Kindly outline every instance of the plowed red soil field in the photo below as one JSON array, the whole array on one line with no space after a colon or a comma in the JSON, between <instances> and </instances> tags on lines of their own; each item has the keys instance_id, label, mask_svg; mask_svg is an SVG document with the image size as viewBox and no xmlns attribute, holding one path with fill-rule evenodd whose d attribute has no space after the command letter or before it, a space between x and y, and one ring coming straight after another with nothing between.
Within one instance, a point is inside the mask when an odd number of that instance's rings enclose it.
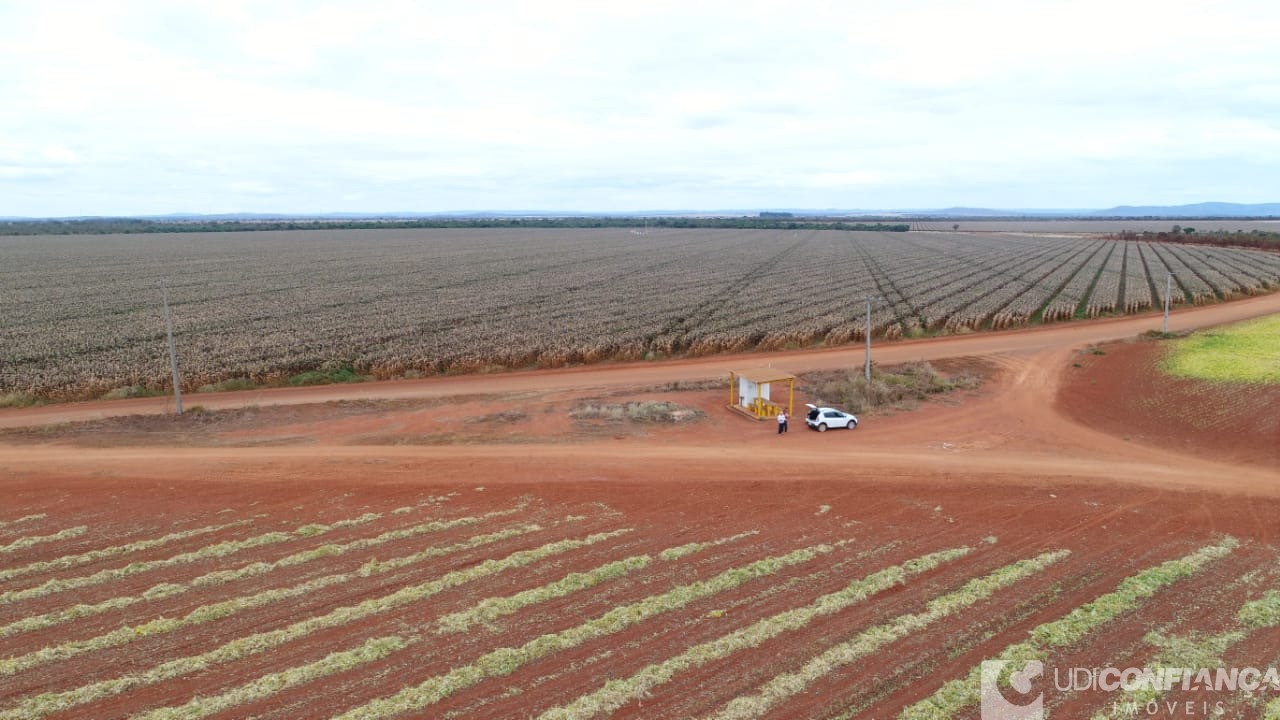
<instances>
[{"instance_id":1,"label":"plowed red soil field","mask_svg":"<svg viewBox=\"0 0 1280 720\"><path fill-rule=\"evenodd\" d=\"M1155 340L1135 340L1106 344L1079 354L1065 376L1058 399L1068 418L1137 442L1161 446L1179 452L1203 455L1246 464L1280 467L1280 392L1280 386L1245 383L1208 383L1165 376L1158 368L1167 346ZM1099 407L1107 407L1107 412L1096 412Z\"/></svg>"},{"instance_id":2,"label":"plowed red soil field","mask_svg":"<svg viewBox=\"0 0 1280 720\"><path fill-rule=\"evenodd\" d=\"M1280 660L1280 479L1270 399L1231 394L1234 411L1198 424L1176 422L1197 401L1213 408L1222 395L1151 372L1155 343L1106 344L1104 356L1085 351L1094 343L1137 335L1142 318L884 347L881 363L931 357L942 367L983 367L982 387L914 410L867 415L857 430L814 434L797 422L786 436L725 411L720 390L665 386L767 361L795 371L851 365L861 354L841 350L471 378L211 398L210 407L260 406L167 428L104 403L0 413L5 428L97 418L95 425L11 432L0 449L0 718L587 718L797 718L980 717L978 686L957 685L1015 644L1028 642L1047 670L1034 686L1056 717L1112 713L1117 693L1057 691L1049 668L1166 663L1172 647L1206 649L1223 663L1263 668ZM569 409L601 399L669 400L704 411L705 419L680 426L570 421ZM1280 692L1206 694L1174 689L1161 699L1197 701L1196 718L1220 702L1238 716L1257 717ZM1194 327L1277 310L1272 297L1175 313L1175 324ZM317 405L362 392L377 402Z\"/></svg>"}]
</instances>

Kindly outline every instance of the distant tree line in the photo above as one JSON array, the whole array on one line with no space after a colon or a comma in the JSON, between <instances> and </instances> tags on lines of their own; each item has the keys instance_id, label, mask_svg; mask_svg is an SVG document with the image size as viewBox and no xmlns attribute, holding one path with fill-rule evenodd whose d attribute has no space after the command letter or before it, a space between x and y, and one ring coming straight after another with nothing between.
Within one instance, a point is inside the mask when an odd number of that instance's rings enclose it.
<instances>
[{"instance_id":1,"label":"distant tree line","mask_svg":"<svg viewBox=\"0 0 1280 720\"><path fill-rule=\"evenodd\" d=\"M1257 230L1246 231L1238 230L1233 232L1221 231L1198 231L1194 228L1175 225L1170 231L1153 232L1149 231L1138 232L1126 231L1105 236L1106 239L1117 240L1161 242L1265 249L1272 250L1280 250L1280 232L1272 232Z\"/></svg>"},{"instance_id":2,"label":"distant tree line","mask_svg":"<svg viewBox=\"0 0 1280 720\"><path fill-rule=\"evenodd\" d=\"M0 236L157 233L276 231L331 229L426 229L480 228L680 228L760 229L775 230L831 230L907 232L910 226L905 223L851 222L838 218L816 218L788 219L763 217L659 217L653 218L619 217L507 218L344 220L316 219L281 220L166 220L103 218L76 220L34 220L0 221Z\"/></svg>"}]
</instances>

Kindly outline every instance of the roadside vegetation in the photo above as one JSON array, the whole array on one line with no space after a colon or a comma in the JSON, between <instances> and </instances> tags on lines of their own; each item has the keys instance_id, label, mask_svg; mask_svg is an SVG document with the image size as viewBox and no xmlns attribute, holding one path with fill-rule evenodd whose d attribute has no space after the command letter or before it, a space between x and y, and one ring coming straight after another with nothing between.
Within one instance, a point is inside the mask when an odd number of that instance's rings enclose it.
<instances>
[{"instance_id":1,"label":"roadside vegetation","mask_svg":"<svg viewBox=\"0 0 1280 720\"><path fill-rule=\"evenodd\" d=\"M867 382L862 368L839 371L811 373L800 376L797 385L797 392L814 399L814 404L835 406L856 414L887 410L908 410L916 408L920 403L956 392L976 390L984 379L979 369L971 367L947 373L941 371L931 363L923 361L881 368L873 365L871 381Z\"/></svg>"},{"instance_id":2,"label":"roadside vegetation","mask_svg":"<svg viewBox=\"0 0 1280 720\"><path fill-rule=\"evenodd\" d=\"M0 395L0 408L9 408L28 407L43 404L44 400L32 394L16 392L11 392Z\"/></svg>"},{"instance_id":3,"label":"roadside vegetation","mask_svg":"<svg viewBox=\"0 0 1280 720\"><path fill-rule=\"evenodd\" d=\"M633 401L620 403L609 403L589 402L572 409L569 414L572 419L582 421L601 420L613 422L658 423L684 423L699 420L705 417L705 412L697 408L666 401Z\"/></svg>"}]
</instances>

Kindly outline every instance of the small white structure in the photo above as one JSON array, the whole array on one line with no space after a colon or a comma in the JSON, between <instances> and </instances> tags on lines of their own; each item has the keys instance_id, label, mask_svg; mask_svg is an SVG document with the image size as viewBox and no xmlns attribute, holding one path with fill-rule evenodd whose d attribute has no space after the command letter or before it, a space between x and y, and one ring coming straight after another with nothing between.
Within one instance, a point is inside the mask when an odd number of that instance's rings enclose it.
<instances>
[{"instance_id":1,"label":"small white structure","mask_svg":"<svg viewBox=\"0 0 1280 720\"><path fill-rule=\"evenodd\" d=\"M729 375L730 395L728 408L758 420L776 417L785 407L779 402L774 402L771 397L772 385L785 383L787 387L786 408L788 416L792 415L795 376L772 368L756 368L747 370L731 371Z\"/></svg>"}]
</instances>

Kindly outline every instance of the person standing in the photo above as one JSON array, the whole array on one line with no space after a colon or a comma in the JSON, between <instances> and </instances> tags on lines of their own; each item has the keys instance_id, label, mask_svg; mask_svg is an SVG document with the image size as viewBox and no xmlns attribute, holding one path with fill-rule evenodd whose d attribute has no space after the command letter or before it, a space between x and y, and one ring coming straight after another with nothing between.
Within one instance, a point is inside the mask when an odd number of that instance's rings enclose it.
<instances>
[{"instance_id":1,"label":"person standing","mask_svg":"<svg viewBox=\"0 0 1280 720\"><path fill-rule=\"evenodd\" d=\"M777 418L778 424L778 434L782 434L788 432L788 418L785 410L780 410L779 414Z\"/></svg>"}]
</instances>

